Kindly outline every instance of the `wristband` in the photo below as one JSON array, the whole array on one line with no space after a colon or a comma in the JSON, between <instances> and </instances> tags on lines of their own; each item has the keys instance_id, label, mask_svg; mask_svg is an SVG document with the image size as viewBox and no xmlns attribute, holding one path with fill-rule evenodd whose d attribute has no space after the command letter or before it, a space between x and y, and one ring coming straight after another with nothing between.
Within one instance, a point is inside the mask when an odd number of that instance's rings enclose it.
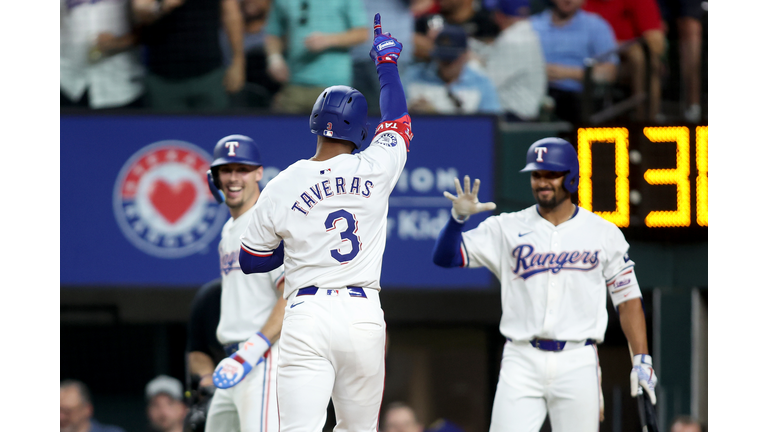
<instances>
[{"instance_id":1,"label":"wristband","mask_svg":"<svg viewBox=\"0 0 768 432\"><path fill-rule=\"evenodd\" d=\"M451 214L454 219L455 220L460 223L463 223L467 221L470 217L469 215L463 216L457 214L454 208L451 209Z\"/></svg>"}]
</instances>

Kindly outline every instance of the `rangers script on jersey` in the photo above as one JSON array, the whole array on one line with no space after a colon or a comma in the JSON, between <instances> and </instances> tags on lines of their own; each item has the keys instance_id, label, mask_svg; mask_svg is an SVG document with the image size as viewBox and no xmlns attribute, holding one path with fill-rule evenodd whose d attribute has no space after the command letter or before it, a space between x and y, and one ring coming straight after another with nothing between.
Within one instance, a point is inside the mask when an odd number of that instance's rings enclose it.
<instances>
[{"instance_id":1,"label":"rangers script on jersey","mask_svg":"<svg viewBox=\"0 0 768 432\"><path fill-rule=\"evenodd\" d=\"M251 222L241 240L244 251L257 256L268 256L284 240L286 283L284 293L286 299L296 290L303 287L336 288L351 286L380 289L379 282L387 229L388 199L405 165L411 136L409 119L379 123L376 134L367 150L354 154L344 154L325 161L300 160L290 166L269 182L262 193L255 207Z\"/></svg>"},{"instance_id":2,"label":"rangers script on jersey","mask_svg":"<svg viewBox=\"0 0 768 432\"><path fill-rule=\"evenodd\" d=\"M461 250L464 267L486 267L494 273L501 282L502 313L500 332L511 340L530 340L535 337L571 341L591 339L602 343L607 325L606 286L609 290L614 307L625 301L642 296L634 273L634 263L628 256L629 246L620 230L613 224L582 208L577 208L573 218L556 226L542 217L535 205L521 211L489 217L475 229L464 233Z\"/></svg>"}]
</instances>

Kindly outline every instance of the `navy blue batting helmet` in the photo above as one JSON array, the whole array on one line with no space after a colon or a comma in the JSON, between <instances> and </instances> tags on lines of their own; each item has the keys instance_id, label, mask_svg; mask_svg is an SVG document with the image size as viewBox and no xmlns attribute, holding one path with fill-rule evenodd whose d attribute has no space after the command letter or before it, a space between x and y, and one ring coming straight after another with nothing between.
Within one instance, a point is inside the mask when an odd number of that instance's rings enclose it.
<instances>
[{"instance_id":1,"label":"navy blue batting helmet","mask_svg":"<svg viewBox=\"0 0 768 432\"><path fill-rule=\"evenodd\" d=\"M224 165L232 163L237 163L246 165L261 166L261 157L259 149L256 143L250 137L235 134L227 136L218 141L213 152L213 161L208 172L209 187L212 193L220 204L225 200L220 190L221 186L218 176L218 167Z\"/></svg>"},{"instance_id":2,"label":"navy blue batting helmet","mask_svg":"<svg viewBox=\"0 0 768 432\"><path fill-rule=\"evenodd\" d=\"M568 141L558 138L551 137L538 140L529 147L526 157L526 166L519 172L526 172L540 170L544 170L558 172L566 172L565 179L563 185L566 190L571 193L575 193L578 189L579 179L579 166L577 154L574 148Z\"/></svg>"},{"instance_id":3,"label":"navy blue batting helmet","mask_svg":"<svg viewBox=\"0 0 768 432\"><path fill-rule=\"evenodd\" d=\"M331 138L352 141L358 150L366 140L368 129L368 110L366 98L357 90L351 87L339 85L326 88L318 97L313 107L309 122L312 134L322 135Z\"/></svg>"}]
</instances>

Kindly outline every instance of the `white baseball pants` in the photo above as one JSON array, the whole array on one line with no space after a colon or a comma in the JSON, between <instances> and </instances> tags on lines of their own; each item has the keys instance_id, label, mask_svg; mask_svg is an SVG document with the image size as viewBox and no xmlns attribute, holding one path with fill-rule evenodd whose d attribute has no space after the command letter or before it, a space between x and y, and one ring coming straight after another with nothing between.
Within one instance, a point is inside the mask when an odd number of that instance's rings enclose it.
<instances>
[{"instance_id":1,"label":"white baseball pants","mask_svg":"<svg viewBox=\"0 0 768 432\"><path fill-rule=\"evenodd\" d=\"M331 290L319 289L315 295L291 296L288 301L282 331L277 387L281 432L321 432L325 423L328 401L332 398L337 419L336 432L376 432L384 386L386 329L377 289L364 289L367 298L349 296L347 289Z\"/></svg>"},{"instance_id":2,"label":"white baseball pants","mask_svg":"<svg viewBox=\"0 0 768 432\"><path fill-rule=\"evenodd\" d=\"M205 432L279 432L279 424L276 391L277 367L277 360L280 349L278 341L273 344L264 361L259 364L245 377L243 381L228 389L216 389L206 419Z\"/></svg>"},{"instance_id":3,"label":"white baseball pants","mask_svg":"<svg viewBox=\"0 0 768 432\"><path fill-rule=\"evenodd\" d=\"M595 344L557 352L549 352L535 348L527 341L512 342L508 340L504 348L499 380L493 404L490 432L539 432L548 412L553 432L597 432L599 428L599 399L598 358Z\"/></svg>"}]
</instances>

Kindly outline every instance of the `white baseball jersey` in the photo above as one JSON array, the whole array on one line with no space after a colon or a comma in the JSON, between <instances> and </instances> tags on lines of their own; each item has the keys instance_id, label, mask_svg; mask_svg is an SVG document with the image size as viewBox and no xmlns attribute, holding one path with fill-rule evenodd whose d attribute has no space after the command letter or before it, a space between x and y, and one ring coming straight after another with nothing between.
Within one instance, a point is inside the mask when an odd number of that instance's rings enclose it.
<instances>
[{"instance_id":1,"label":"white baseball jersey","mask_svg":"<svg viewBox=\"0 0 768 432\"><path fill-rule=\"evenodd\" d=\"M473 230L463 233L462 252L465 267L488 267L501 282L502 312L500 331L507 338L517 341L528 341L534 337L570 341L582 341L589 338L602 343L608 320L605 289L609 290L614 307L627 300L642 297L634 272L634 263L629 259L628 250L629 246L620 230L613 224L582 208L578 208L571 219L556 226L542 217L535 205L521 211L489 217Z\"/></svg>"},{"instance_id":2,"label":"white baseball jersey","mask_svg":"<svg viewBox=\"0 0 768 432\"><path fill-rule=\"evenodd\" d=\"M255 210L255 206L236 219L230 218L225 224L222 230L222 238L219 244L220 267L222 280L221 314L219 324L217 328L217 339L223 344L245 341L255 333L261 329L266 322L278 298L276 288L283 278L283 265L268 273L257 273L247 275L241 271L239 262L240 244L240 237L245 231L252 214Z\"/></svg>"},{"instance_id":3,"label":"white baseball jersey","mask_svg":"<svg viewBox=\"0 0 768 432\"><path fill-rule=\"evenodd\" d=\"M250 253L265 256L284 242L286 283L284 293L286 299L297 289L310 286L333 288L352 286L378 289L385 243L389 196L396 184L406 162L407 142L411 135L409 126L399 122L385 122L377 126L377 133L367 150L354 154L343 154L325 161L300 160L283 171L268 183L255 206L251 222L241 240L244 249Z\"/></svg>"}]
</instances>

